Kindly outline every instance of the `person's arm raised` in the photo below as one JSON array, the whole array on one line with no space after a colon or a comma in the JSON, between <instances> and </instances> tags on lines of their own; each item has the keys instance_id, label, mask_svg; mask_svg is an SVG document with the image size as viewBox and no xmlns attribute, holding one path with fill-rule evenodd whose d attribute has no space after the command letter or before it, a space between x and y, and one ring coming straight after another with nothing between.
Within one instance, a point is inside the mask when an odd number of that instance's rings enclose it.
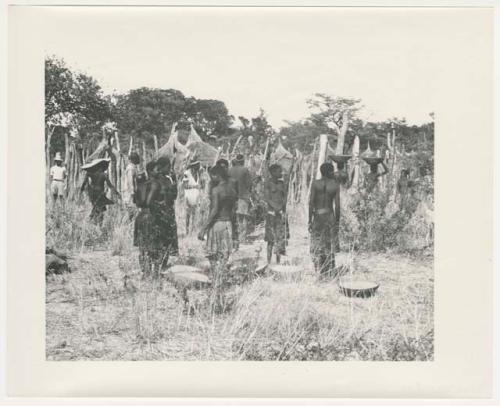
<instances>
[{"instance_id":1,"label":"person's arm raised","mask_svg":"<svg viewBox=\"0 0 500 406\"><path fill-rule=\"evenodd\" d=\"M385 171L377 176L380 176L378 177L383 176L388 173L388 169L384 162L381 162L381 164L384 170Z\"/></svg>"}]
</instances>

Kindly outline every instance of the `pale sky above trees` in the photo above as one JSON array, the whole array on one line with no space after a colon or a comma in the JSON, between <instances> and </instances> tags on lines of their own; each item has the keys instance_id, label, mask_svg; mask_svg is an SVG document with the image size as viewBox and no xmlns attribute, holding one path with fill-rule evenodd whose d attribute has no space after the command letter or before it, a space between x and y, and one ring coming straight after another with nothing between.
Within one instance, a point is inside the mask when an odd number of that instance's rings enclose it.
<instances>
[{"instance_id":1,"label":"pale sky above trees","mask_svg":"<svg viewBox=\"0 0 500 406\"><path fill-rule=\"evenodd\" d=\"M290 9L143 8L94 8L63 7L59 9L60 19L45 30L47 53L64 59L72 69L81 70L94 77L108 94L114 91L121 93L144 86L180 90L187 96L225 101L231 115L257 116L260 106L266 111L269 121L276 127L283 125L285 120L299 120L310 115L306 101L317 92L360 99L365 107L360 116L372 120L382 120L392 117L405 117L410 125L430 121L429 113L434 111L434 98L442 73L434 68L442 63L439 52L441 33L425 28L425 19L433 19L432 11L423 9L409 13L404 10L367 10L361 13L346 9ZM373 26L370 37L359 34L359 27ZM423 18L414 19L415 13L428 14Z\"/></svg>"}]
</instances>

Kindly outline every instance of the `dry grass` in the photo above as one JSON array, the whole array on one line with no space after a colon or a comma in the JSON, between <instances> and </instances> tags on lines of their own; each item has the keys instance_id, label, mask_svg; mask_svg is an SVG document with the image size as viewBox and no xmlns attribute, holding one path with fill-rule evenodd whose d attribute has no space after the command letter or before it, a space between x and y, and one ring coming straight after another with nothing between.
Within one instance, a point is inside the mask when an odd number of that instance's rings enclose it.
<instances>
[{"instance_id":1,"label":"dry grass","mask_svg":"<svg viewBox=\"0 0 500 406\"><path fill-rule=\"evenodd\" d=\"M335 282L318 282L312 270L305 231L305 210L300 206L291 217L292 238L288 252L294 255L289 259L303 269L304 276L297 282L276 281L270 274L233 288L225 293L233 301L230 309L222 314L210 313L208 305L208 292L204 290L189 291L189 310L185 307L175 288L165 280L154 282L141 280L136 250L132 245L132 225L126 213L118 207L109 208L102 230L90 225L86 219L90 210L88 205L79 206L68 203L65 211L54 214L49 210L47 215L48 243L71 252L73 274L48 276L46 289L47 359L56 360L384 360L433 360L433 280L432 255L415 257L391 253L356 253L339 255L336 262L349 265L351 274L381 283L377 295L369 299L350 299L341 294ZM178 212L181 253L178 262L198 264L204 261L202 244L193 235L185 237L183 212L179 204Z\"/></svg>"}]
</instances>

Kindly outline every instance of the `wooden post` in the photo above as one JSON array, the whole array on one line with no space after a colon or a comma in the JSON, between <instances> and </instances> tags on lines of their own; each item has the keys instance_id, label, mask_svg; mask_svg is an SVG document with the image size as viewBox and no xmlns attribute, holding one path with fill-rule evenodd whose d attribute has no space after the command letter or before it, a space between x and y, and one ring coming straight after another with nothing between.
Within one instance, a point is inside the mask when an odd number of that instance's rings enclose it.
<instances>
[{"instance_id":1,"label":"wooden post","mask_svg":"<svg viewBox=\"0 0 500 406\"><path fill-rule=\"evenodd\" d=\"M49 176L50 169L51 163L51 158L50 154L51 144L51 140L53 132L54 132L55 126L51 126L49 125L46 130L48 132L47 136L46 147L46 173L47 179Z\"/></svg>"},{"instance_id":2,"label":"wooden post","mask_svg":"<svg viewBox=\"0 0 500 406\"><path fill-rule=\"evenodd\" d=\"M154 134L153 137L154 137L154 141L155 155L159 154L158 153L158 139L156 134Z\"/></svg>"},{"instance_id":3,"label":"wooden post","mask_svg":"<svg viewBox=\"0 0 500 406\"><path fill-rule=\"evenodd\" d=\"M144 140L142 140L143 159L144 165L147 161L146 146Z\"/></svg>"},{"instance_id":4,"label":"wooden post","mask_svg":"<svg viewBox=\"0 0 500 406\"><path fill-rule=\"evenodd\" d=\"M133 147L133 137L131 134L130 139L129 146L128 155L129 157L131 153L132 153Z\"/></svg>"},{"instance_id":5,"label":"wooden post","mask_svg":"<svg viewBox=\"0 0 500 406\"><path fill-rule=\"evenodd\" d=\"M360 141L358 135L356 135L354 139L353 147L352 151L353 159L353 168L351 188L350 188L353 192L357 191L359 187L360 177L360 160L359 155L360 145Z\"/></svg>"},{"instance_id":6,"label":"wooden post","mask_svg":"<svg viewBox=\"0 0 500 406\"><path fill-rule=\"evenodd\" d=\"M114 135L116 146L116 150L117 148L118 153L121 153L120 143L118 135L118 131L116 131L115 130Z\"/></svg>"},{"instance_id":7,"label":"wooden post","mask_svg":"<svg viewBox=\"0 0 500 406\"><path fill-rule=\"evenodd\" d=\"M319 140L319 150L317 168L316 175L316 179L320 179L321 177L320 167L325 161L328 141L327 134L321 134Z\"/></svg>"}]
</instances>

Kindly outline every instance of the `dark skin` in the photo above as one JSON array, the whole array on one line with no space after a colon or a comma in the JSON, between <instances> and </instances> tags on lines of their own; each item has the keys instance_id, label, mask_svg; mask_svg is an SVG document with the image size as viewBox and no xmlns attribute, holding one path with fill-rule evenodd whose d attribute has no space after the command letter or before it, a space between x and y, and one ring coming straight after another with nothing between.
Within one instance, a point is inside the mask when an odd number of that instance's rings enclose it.
<instances>
[{"instance_id":1,"label":"dark skin","mask_svg":"<svg viewBox=\"0 0 500 406\"><path fill-rule=\"evenodd\" d=\"M85 178L80 189L80 193L88 186L89 197L92 203L93 207L90 217L92 220L98 224L102 224L103 217L106 207L105 185L107 185L114 194L120 199L120 195L110 181L105 172L107 168L107 164L101 164L96 167L86 172Z\"/></svg>"},{"instance_id":2,"label":"dark skin","mask_svg":"<svg viewBox=\"0 0 500 406\"><path fill-rule=\"evenodd\" d=\"M155 181L151 183L151 186L146 197L146 206L149 207L153 201L159 200L159 197L163 196L166 198L170 184L166 176L170 176L171 170L170 164L166 164L162 166L157 166L154 171L151 172L152 177Z\"/></svg>"},{"instance_id":3,"label":"dark skin","mask_svg":"<svg viewBox=\"0 0 500 406\"><path fill-rule=\"evenodd\" d=\"M375 187L379 178L382 176L386 175L388 173L388 169L386 165L382 162L379 164L382 166L384 171L382 173L378 173L378 164L371 164L370 167L370 171L368 175L366 177L366 187L368 192L372 191Z\"/></svg>"},{"instance_id":4,"label":"dark skin","mask_svg":"<svg viewBox=\"0 0 500 406\"><path fill-rule=\"evenodd\" d=\"M204 240L204 237L208 231L216 221L232 221L234 203L236 199L232 198L228 198L228 196L234 196L234 192L227 178L224 178L216 174L211 174L211 180L215 186L212 188L211 195L211 209L207 220L198 235L198 240Z\"/></svg>"},{"instance_id":5,"label":"dark skin","mask_svg":"<svg viewBox=\"0 0 500 406\"><path fill-rule=\"evenodd\" d=\"M274 211L278 215L284 215L286 208L286 201L281 205L279 205L275 202L270 199L268 194L264 192L264 201L267 203L269 211ZM272 181L276 183L283 177L282 172L282 167L277 167L270 172ZM267 260L268 264L271 263L272 254L274 246L273 242L267 242ZM281 257L279 253L276 253L276 260L279 265Z\"/></svg>"},{"instance_id":6,"label":"dark skin","mask_svg":"<svg viewBox=\"0 0 500 406\"><path fill-rule=\"evenodd\" d=\"M108 166L100 165L96 169L87 171L82 185L80 189L80 193L82 193L88 184L90 178L92 185L93 193L99 193L105 194L105 184L111 189L113 193L119 197L120 195L116 189L112 184L105 172Z\"/></svg>"},{"instance_id":7,"label":"dark skin","mask_svg":"<svg viewBox=\"0 0 500 406\"><path fill-rule=\"evenodd\" d=\"M313 182L311 190L309 205L309 231L311 231L312 223L316 212L321 209L335 212L334 215L336 226L338 226L340 219L340 187L334 179L334 172L332 171L322 176L322 178Z\"/></svg>"}]
</instances>

